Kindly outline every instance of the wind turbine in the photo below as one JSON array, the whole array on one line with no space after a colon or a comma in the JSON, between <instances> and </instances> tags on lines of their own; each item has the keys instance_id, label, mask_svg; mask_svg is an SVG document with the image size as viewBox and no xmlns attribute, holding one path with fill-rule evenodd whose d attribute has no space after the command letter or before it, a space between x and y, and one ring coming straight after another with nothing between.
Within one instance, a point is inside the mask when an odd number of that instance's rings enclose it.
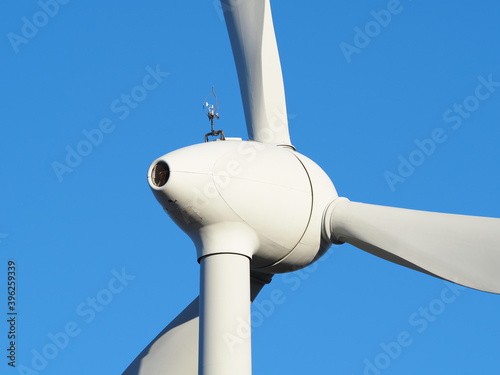
<instances>
[{"instance_id":1,"label":"wind turbine","mask_svg":"<svg viewBox=\"0 0 500 375\"><path fill-rule=\"evenodd\" d=\"M251 374L250 302L275 273L289 272L306 267L321 257L331 245L346 242L389 261L466 286L487 292L500 293L500 251L496 248L500 243L500 219L426 212L358 203L339 196L329 178L317 164L295 150L289 138L283 82L271 15L269 0L221 0L237 69L250 141L228 139L194 145L167 154L154 161L148 172L148 181L156 198L178 226L189 235L195 244L200 265L200 294L137 358L123 374L201 374L206 375Z\"/></svg>"}]
</instances>

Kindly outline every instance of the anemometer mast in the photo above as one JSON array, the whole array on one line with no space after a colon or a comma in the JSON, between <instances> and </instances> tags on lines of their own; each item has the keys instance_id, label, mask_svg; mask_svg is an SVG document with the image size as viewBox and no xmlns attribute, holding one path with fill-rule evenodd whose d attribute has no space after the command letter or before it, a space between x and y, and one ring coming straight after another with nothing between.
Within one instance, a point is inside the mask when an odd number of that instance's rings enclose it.
<instances>
[{"instance_id":1,"label":"anemometer mast","mask_svg":"<svg viewBox=\"0 0 500 375\"><path fill-rule=\"evenodd\" d=\"M203 107L204 111L208 118L211 124L211 132L206 134L205 135L205 142L209 142L209 137L216 137L218 136L220 140L225 140L225 138L223 130L214 130L214 123L215 119L219 119L218 108L218 99L216 95L213 86L210 94L206 96L203 102ZM215 102L215 104L211 104L207 101L212 95Z\"/></svg>"}]
</instances>

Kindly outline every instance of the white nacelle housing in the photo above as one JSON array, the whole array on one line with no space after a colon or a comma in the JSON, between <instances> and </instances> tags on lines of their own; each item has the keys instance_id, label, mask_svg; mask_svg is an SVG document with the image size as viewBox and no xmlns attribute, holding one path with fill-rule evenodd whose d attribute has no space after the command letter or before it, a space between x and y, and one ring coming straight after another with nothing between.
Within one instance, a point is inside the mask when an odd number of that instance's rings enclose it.
<instances>
[{"instance_id":1,"label":"white nacelle housing","mask_svg":"<svg viewBox=\"0 0 500 375\"><path fill-rule=\"evenodd\" d=\"M157 199L177 225L190 236L196 245L198 258L215 253L231 253L244 254L252 259L252 269L275 273L292 271L306 266L321 256L329 247L329 238L322 238L323 216L326 206L338 196L334 186L322 169L309 159L291 149L250 141L217 141L190 146L171 152L153 162L148 172L148 181Z\"/></svg>"}]
</instances>

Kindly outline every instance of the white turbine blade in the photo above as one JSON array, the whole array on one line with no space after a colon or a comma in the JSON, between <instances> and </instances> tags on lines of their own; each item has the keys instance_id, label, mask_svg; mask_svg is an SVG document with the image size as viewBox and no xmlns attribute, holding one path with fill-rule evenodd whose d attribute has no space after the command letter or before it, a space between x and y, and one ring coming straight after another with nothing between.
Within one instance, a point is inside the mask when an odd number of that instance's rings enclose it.
<instances>
[{"instance_id":1,"label":"white turbine blade","mask_svg":"<svg viewBox=\"0 0 500 375\"><path fill-rule=\"evenodd\" d=\"M338 198L330 207L326 215L330 218L331 239L349 243L361 249L390 261L472 288L493 293L500 293L500 219L420 211L351 202L344 198Z\"/></svg>"},{"instance_id":2,"label":"white turbine blade","mask_svg":"<svg viewBox=\"0 0 500 375\"><path fill-rule=\"evenodd\" d=\"M136 358L123 373L123 375L142 375L165 374L177 374L196 375L198 371L198 351L199 299L198 297L173 320Z\"/></svg>"},{"instance_id":3,"label":"white turbine blade","mask_svg":"<svg viewBox=\"0 0 500 375\"><path fill-rule=\"evenodd\" d=\"M122 375L147 375L170 374L197 375L198 371L199 315L199 297L197 297L165 328L155 338L136 358L123 373ZM272 275L268 274L253 273L250 280L251 296L252 302L266 283L270 282Z\"/></svg>"},{"instance_id":4,"label":"white turbine blade","mask_svg":"<svg viewBox=\"0 0 500 375\"><path fill-rule=\"evenodd\" d=\"M289 133L283 80L280 61L277 47L269 0L221 0L222 7L231 43L239 80L249 138L256 141L274 144L291 145Z\"/></svg>"}]
</instances>

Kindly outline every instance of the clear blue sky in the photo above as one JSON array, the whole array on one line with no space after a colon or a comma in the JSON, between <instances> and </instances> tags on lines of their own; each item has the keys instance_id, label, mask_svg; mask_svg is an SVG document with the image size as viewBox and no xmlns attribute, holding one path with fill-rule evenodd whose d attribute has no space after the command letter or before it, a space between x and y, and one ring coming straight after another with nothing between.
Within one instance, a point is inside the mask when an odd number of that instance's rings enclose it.
<instances>
[{"instance_id":1,"label":"clear blue sky","mask_svg":"<svg viewBox=\"0 0 500 375\"><path fill-rule=\"evenodd\" d=\"M0 6L0 124L0 328L0 374L37 373L45 375L120 374L149 341L198 294L198 266L191 241L166 216L151 193L146 180L147 167L157 157L178 148L202 141L209 128L200 104L214 85L219 98L221 119L216 124L229 136L247 137L239 90L227 33L216 0L189 2L155 1L112 4L94 1L41 2L3 2ZM443 212L499 217L500 111L499 5L497 1L368 1L344 2L323 0L310 2L272 2L274 17L284 74L292 140L299 151L315 160L331 177L340 194L355 201ZM276 288L284 292L280 304L254 328L254 374L456 374L493 374L500 366L498 351L500 297L467 289L450 289L449 284L380 260L349 245L333 247L324 261L298 274L276 277L259 298L265 301ZM32 368L33 357L44 350L50 358L38 364L42 371L20 372L7 366L7 260L15 260L17 269L17 364ZM417 143L433 137L434 145L424 155ZM58 337L61 348L48 345ZM61 330L72 335L63 341Z\"/></svg>"}]
</instances>

